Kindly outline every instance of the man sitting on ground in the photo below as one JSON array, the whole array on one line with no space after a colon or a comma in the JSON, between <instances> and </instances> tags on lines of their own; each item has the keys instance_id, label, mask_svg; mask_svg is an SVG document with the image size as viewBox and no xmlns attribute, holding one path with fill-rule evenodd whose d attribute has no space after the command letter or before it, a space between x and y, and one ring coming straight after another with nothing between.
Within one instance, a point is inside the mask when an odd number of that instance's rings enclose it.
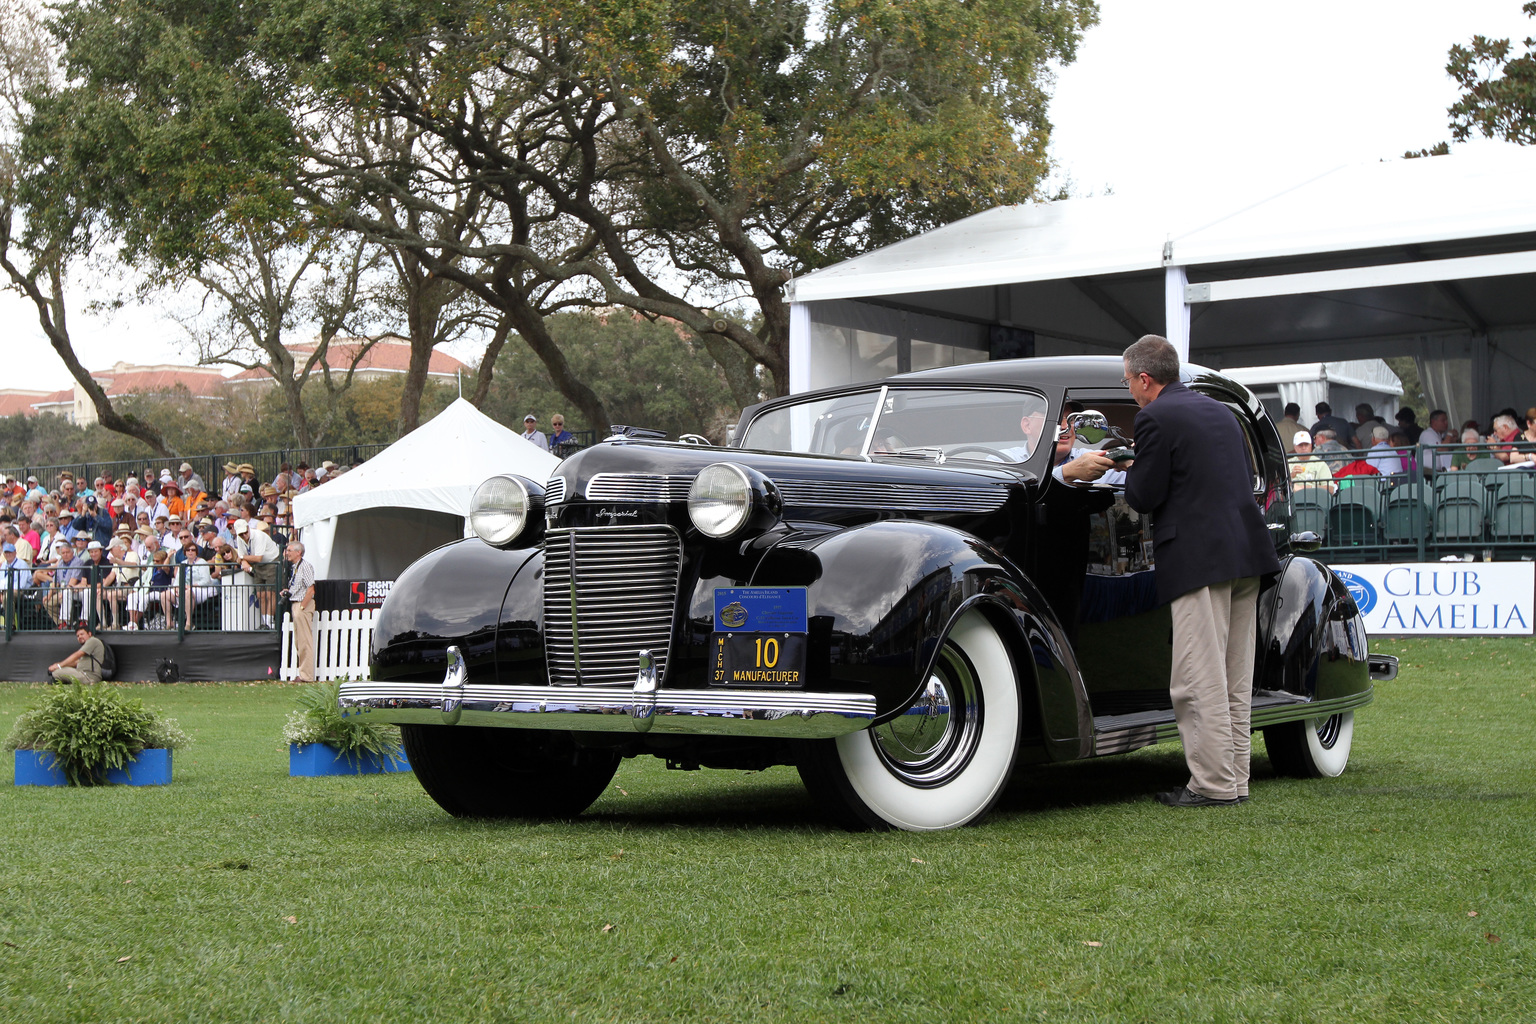
<instances>
[{"instance_id":1,"label":"man sitting on ground","mask_svg":"<svg viewBox=\"0 0 1536 1024\"><path fill-rule=\"evenodd\" d=\"M105 659L105 647L101 640L95 637L88 623L82 620L76 627L76 637L81 646L77 651L61 661L48 666L52 680L62 683L99 683L103 680L102 672Z\"/></svg>"}]
</instances>

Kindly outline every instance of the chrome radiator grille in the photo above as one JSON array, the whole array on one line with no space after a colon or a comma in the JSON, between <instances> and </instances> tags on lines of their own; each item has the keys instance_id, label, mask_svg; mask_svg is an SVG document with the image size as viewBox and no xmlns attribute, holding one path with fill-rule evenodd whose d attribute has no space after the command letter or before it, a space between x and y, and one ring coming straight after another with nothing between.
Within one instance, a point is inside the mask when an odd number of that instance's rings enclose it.
<instances>
[{"instance_id":1,"label":"chrome radiator grille","mask_svg":"<svg viewBox=\"0 0 1536 1024\"><path fill-rule=\"evenodd\" d=\"M651 650L658 676L664 676L669 653L681 562L681 544L677 533L667 526L622 527L549 530L546 537L544 580L545 639L549 682L553 685L633 686L638 669L638 651Z\"/></svg>"}]
</instances>

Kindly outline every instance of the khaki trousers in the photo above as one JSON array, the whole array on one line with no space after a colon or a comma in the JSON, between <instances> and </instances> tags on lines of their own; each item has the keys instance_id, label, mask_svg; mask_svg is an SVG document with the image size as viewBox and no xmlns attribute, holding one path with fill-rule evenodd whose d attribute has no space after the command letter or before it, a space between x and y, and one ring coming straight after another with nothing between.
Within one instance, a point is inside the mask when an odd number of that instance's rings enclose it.
<instances>
[{"instance_id":1,"label":"khaki trousers","mask_svg":"<svg viewBox=\"0 0 1536 1024\"><path fill-rule=\"evenodd\" d=\"M1229 799L1249 793L1250 732L1258 577L1247 577L1199 588L1175 599L1172 604L1173 662L1170 688L1176 720L1191 774L1188 788L1196 794L1217 799Z\"/></svg>"},{"instance_id":2,"label":"khaki trousers","mask_svg":"<svg viewBox=\"0 0 1536 1024\"><path fill-rule=\"evenodd\" d=\"M307 602L292 605L296 659L298 664L298 681L313 682L316 676L314 619L315 604L312 596Z\"/></svg>"}]
</instances>

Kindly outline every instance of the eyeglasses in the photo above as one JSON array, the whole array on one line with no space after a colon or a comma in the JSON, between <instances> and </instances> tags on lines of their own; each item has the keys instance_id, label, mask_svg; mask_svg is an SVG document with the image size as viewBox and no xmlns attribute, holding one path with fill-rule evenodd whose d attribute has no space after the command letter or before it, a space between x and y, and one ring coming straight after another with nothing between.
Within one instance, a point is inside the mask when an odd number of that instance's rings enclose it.
<instances>
[{"instance_id":1,"label":"eyeglasses","mask_svg":"<svg viewBox=\"0 0 1536 1024\"><path fill-rule=\"evenodd\" d=\"M1128 387L1132 380L1138 379L1144 374L1140 373L1136 373L1121 378L1122 385Z\"/></svg>"}]
</instances>

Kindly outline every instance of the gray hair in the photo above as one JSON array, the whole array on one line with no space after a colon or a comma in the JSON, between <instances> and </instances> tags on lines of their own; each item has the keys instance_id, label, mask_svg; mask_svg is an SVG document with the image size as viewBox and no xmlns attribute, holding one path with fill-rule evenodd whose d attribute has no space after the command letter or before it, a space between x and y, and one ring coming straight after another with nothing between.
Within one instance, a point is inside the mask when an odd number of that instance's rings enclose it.
<instances>
[{"instance_id":1,"label":"gray hair","mask_svg":"<svg viewBox=\"0 0 1536 1024\"><path fill-rule=\"evenodd\" d=\"M1164 337L1150 334L1144 336L1125 350L1123 358L1131 375L1147 374L1158 385L1167 385L1177 380L1179 375L1179 359L1177 351Z\"/></svg>"},{"instance_id":2,"label":"gray hair","mask_svg":"<svg viewBox=\"0 0 1536 1024\"><path fill-rule=\"evenodd\" d=\"M1516 420L1512 417L1508 415L1499 415L1494 418L1492 425L1496 430L1501 426L1514 430L1517 426Z\"/></svg>"},{"instance_id":3,"label":"gray hair","mask_svg":"<svg viewBox=\"0 0 1536 1024\"><path fill-rule=\"evenodd\" d=\"M303 543L297 540L293 540L288 543L288 548L295 550L302 556L305 552L305 547Z\"/></svg>"}]
</instances>

